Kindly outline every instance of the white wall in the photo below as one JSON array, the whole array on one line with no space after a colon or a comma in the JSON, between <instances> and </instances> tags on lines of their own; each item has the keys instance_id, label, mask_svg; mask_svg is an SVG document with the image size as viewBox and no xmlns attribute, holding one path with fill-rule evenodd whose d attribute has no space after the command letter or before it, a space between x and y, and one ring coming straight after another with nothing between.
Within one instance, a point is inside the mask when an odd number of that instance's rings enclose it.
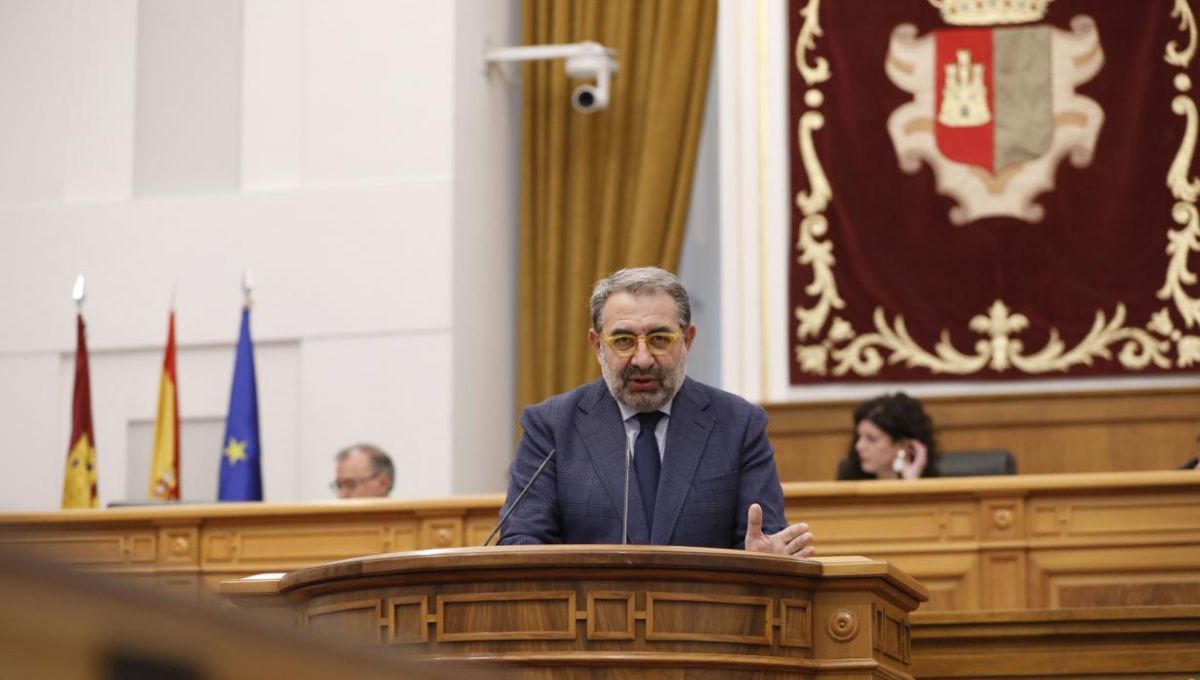
<instances>
[{"instance_id":1,"label":"white wall","mask_svg":"<svg viewBox=\"0 0 1200 680\"><path fill-rule=\"evenodd\" d=\"M210 433L227 408L239 314L241 270L251 268L256 285L252 326L256 343L267 501L328 498L334 452L355 440L375 441L393 454L399 470L395 496L406 497L500 490L512 440L516 205L514 170L519 90L486 76L480 66L484 39L510 40L519 28L515 1L240 0L241 21L217 21L240 35L214 34L205 50L231 39L240 49L237 129L208 131L221 143L232 134L239 153L231 160L238 187L225 190L199 173L188 181L187 146L155 142L164 178L147 197L145 177L134 170L142 134L136 103L152 82L138 82L138 48L175 13L205 12L204 1L108 0L97 2L0 0L0 91L20 94L0 118L0 274L0 467L21 473L0 476L0 511L56 509L69 434L74 338L70 287L77 272L88 274L87 318L102 502L145 497L129 464L144 460L146 422L153 419L168 306L175 289L180 395L185 444ZM195 63L196 54L157 42L154 82ZM220 442L184 448L183 457L209 457L214 478ZM151 108L168 109L172 95L161 86ZM183 479L185 497L212 486Z\"/></svg>"},{"instance_id":2,"label":"white wall","mask_svg":"<svg viewBox=\"0 0 1200 680\"><path fill-rule=\"evenodd\" d=\"M482 57L485 47L521 44L521 26L517 3L482 0L455 0L454 160L453 215L454 246L453 353L454 388L452 411L454 461L453 486L459 493L501 491L507 483L507 464L513 454L516 416L516 351L518 231L515 227L518 212L520 83L504 76L512 71L483 67Z\"/></svg>"}]
</instances>

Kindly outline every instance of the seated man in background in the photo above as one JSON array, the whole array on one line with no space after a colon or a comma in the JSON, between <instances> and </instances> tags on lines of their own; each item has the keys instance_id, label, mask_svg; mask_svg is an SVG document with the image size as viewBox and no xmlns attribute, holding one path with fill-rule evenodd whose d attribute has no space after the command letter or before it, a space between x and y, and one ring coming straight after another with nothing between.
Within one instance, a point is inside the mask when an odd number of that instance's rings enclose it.
<instances>
[{"instance_id":1,"label":"seated man in background","mask_svg":"<svg viewBox=\"0 0 1200 680\"><path fill-rule=\"evenodd\" d=\"M337 492L339 498L356 498L387 497L393 488L394 480L394 468L392 460L383 450L376 446L364 443L348 447L336 454L336 479L331 484L332 489Z\"/></svg>"},{"instance_id":2,"label":"seated man in background","mask_svg":"<svg viewBox=\"0 0 1200 680\"><path fill-rule=\"evenodd\" d=\"M920 401L901 392L881 396L859 404L854 413L854 430L848 452L838 465L837 480L889 479L911 479L938 476L938 462L939 454L931 420Z\"/></svg>"},{"instance_id":3,"label":"seated man in background","mask_svg":"<svg viewBox=\"0 0 1200 680\"><path fill-rule=\"evenodd\" d=\"M676 276L659 268L624 269L596 283L590 301L592 324L587 336L599 362L603 378L525 409L521 421L524 433L510 471L510 484L504 511L512 512L503 528L501 544L620 543L626 529L629 543L734 548L807 557L813 553L813 537L805 523L788 526L783 513L783 495L771 447L765 434L766 412L738 397L685 377L688 353L695 336L688 293ZM528 493L516 505L516 499L528 485ZM543 472L535 481L534 474L545 461Z\"/></svg>"}]
</instances>

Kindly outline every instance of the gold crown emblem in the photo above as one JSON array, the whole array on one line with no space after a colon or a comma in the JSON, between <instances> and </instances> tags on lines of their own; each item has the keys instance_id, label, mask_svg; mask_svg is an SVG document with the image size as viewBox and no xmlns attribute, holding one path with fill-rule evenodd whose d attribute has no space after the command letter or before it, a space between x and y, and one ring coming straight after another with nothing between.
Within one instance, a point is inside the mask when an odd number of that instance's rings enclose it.
<instances>
[{"instance_id":1,"label":"gold crown emblem","mask_svg":"<svg viewBox=\"0 0 1200 680\"><path fill-rule=\"evenodd\" d=\"M930 4L939 10L945 23L956 25L982 25L1023 23L1041 20L1044 16L1049 4L1054 0L929 0Z\"/></svg>"}]
</instances>

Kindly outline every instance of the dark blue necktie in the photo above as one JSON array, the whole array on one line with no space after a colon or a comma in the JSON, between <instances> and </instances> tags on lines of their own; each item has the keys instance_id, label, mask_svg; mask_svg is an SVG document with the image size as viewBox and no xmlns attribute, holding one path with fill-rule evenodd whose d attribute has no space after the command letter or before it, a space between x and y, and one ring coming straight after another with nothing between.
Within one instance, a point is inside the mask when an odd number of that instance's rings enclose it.
<instances>
[{"instance_id":1,"label":"dark blue necktie","mask_svg":"<svg viewBox=\"0 0 1200 680\"><path fill-rule=\"evenodd\" d=\"M635 442L634 453L634 465L645 512L647 528L652 529L656 498L661 466L661 459L655 431L657 423L665 414L659 411L638 413L637 417L641 426Z\"/></svg>"}]
</instances>

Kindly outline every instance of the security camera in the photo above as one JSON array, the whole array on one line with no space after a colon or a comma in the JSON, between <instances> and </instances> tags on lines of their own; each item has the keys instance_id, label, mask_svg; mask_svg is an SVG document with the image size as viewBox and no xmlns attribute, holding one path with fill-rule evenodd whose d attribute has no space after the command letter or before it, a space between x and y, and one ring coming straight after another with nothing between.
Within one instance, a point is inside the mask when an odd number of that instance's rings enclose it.
<instances>
[{"instance_id":1,"label":"security camera","mask_svg":"<svg viewBox=\"0 0 1200 680\"><path fill-rule=\"evenodd\" d=\"M566 75L573 79L594 79L596 84L584 84L574 90L572 96L572 105L579 113L589 113L607 108L609 101L611 74L617 71L617 62L611 52L595 43L583 43L588 52L567 58L565 64Z\"/></svg>"},{"instance_id":2,"label":"security camera","mask_svg":"<svg viewBox=\"0 0 1200 680\"><path fill-rule=\"evenodd\" d=\"M573 91L571 100L573 108L580 113L590 113L594 111L606 108L608 103L607 90L601 90L595 86L586 84L578 87Z\"/></svg>"},{"instance_id":3,"label":"security camera","mask_svg":"<svg viewBox=\"0 0 1200 680\"><path fill-rule=\"evenodd\" d=\"M579 80L593 80L596 82L579 85L572 93L571 102L574 109L581 113L591 113L609 107L611 76L619 70L615 50L587 40L581 43L497 48L488 50L484 58L487 63L543 60L560 58L565 59L565 71L568 78Z\"/></svg>"}]
</instances>

